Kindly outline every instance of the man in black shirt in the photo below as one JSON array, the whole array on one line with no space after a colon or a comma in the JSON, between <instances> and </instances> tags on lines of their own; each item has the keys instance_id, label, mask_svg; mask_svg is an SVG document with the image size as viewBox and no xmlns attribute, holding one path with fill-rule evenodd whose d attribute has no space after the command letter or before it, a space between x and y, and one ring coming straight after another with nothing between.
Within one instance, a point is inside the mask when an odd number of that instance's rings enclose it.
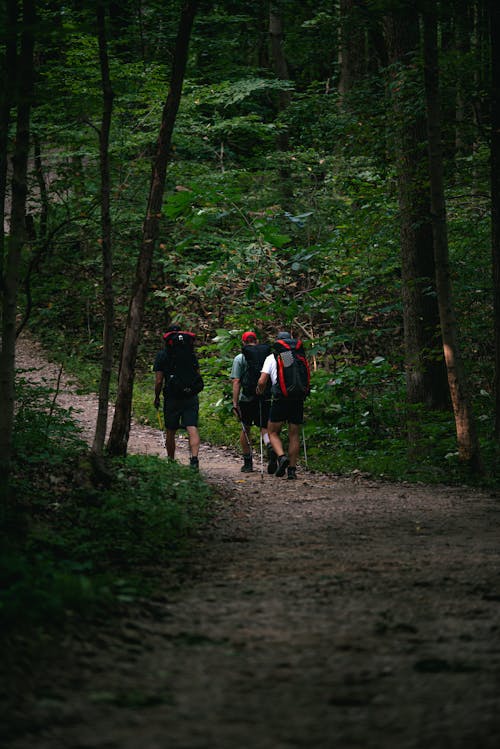
<instances>
[{"instance_id":1,"label":"man in black shirt","mask_svg":"<svg viewBox=\"0 0 500 749\"><path fill-rule=\"evenodd\" d=\"M195 387L196 392L191 393L187 387L185 392L180 393L176 386L175 379L177 372L175 364L176 354L173 346L169 346L169 334L180 335L194 339L194 334L182 332L179 326L173 324L168 330L164 337L166 341L166 347L156 355L153 368L156 374L155 381L155 398L154 405L157 410L160 405L160 396L163 389L165 428L166 432L165 445L168 458L174 461L176 446L176 432L180 427L184 427L188 434L191 467L198 469L199 464L198 457L200 441L198 426L199 402L197 393L203 386L197 359L193 350L191 365L201 386Z\"/></svg>"}]
</instances>

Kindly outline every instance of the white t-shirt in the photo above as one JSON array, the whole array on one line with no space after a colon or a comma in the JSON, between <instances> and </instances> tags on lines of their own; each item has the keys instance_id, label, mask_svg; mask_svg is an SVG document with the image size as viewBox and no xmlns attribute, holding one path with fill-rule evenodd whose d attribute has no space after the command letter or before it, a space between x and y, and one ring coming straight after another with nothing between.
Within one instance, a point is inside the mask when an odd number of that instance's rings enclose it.
<instances>
[{"instance_id":1,"label":"white t-shirt","mask_svg":"<svg viewBox=\"0 0 500 749\"><path fill-rule=\"evenodd\" d=\"M262 366L261 372L269 375L271 380L272 385L276 384L278 379L277 372L276 359L273 353L266 357Z\"/></svg>"}]
</instances>

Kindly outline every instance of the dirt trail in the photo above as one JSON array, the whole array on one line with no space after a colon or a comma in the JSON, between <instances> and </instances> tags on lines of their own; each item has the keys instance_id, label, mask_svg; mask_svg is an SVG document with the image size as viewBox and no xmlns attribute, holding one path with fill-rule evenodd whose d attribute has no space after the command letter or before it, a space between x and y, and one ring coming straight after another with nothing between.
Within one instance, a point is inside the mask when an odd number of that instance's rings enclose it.
<instances>
[{"instance_id":1,"label":"dirt trail","mask_svg":"<svg viewBox=\"0 0 500 749\"><path fill-rule=\"evenodd\" d=\"M32 685L34 696L20 736L9 743L9 749L329 749L474 749L500 746L500 504L496 495L465 488L390 485L360 478L342 479L300 471L297 483L257 473L242 475L237 454L203 445L199 466L208 480L224 490L215 521L196 551L189 575L176 590L166 583L164 593L142 604L116 630L104 624L92 640L63 642L63 663L56 661ZM163 454L158 430L133 426L129 450ZM59 400L81 407L78 417L92 432L96 410L95 398L63 394ZM29 367L34 348L20 343L18 366ZM187 463L186 440L179 440L179 459ZM58 368L47 365L39 375L55 377Z\"/></svg>"}]
</instances>

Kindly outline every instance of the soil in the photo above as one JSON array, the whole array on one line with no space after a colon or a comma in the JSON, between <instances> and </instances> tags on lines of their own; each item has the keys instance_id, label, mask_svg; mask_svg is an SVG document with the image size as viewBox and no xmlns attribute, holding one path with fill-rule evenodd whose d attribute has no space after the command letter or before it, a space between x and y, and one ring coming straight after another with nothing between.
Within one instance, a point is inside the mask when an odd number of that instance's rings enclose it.
<instances>
[{"instance_id":1,"label":"soil","mask_svg":"<svg viewBox=\"0 0 500 749\"><path fill-rule=\"evenodd\" d=\"M84 636L67 636L43 670L33 675L19 704L19 731L8 743L9 749L329 749L491 748L500 746L500 505L497 493L464 487L387 484L355 473L348 478L314 473L300 464L296 483L262 473L241 474L239 454L204 444L200 452L200 471L218 491L213 520L193 548L191 562L174 585L169 571L159 594L130 607L122 619L102 623ZM95 397L77 395L65 378L58 402L78 408L77 417L91 438L97 409ZM164 454L160 430L133 424L129 451ZM34 343L19 342L17 367L40 366L42 353ZM58 367L46 363L30 377L57 379ZM178 459L188 463L186 438L178 436Z\"/></svg>"}]
</instances>

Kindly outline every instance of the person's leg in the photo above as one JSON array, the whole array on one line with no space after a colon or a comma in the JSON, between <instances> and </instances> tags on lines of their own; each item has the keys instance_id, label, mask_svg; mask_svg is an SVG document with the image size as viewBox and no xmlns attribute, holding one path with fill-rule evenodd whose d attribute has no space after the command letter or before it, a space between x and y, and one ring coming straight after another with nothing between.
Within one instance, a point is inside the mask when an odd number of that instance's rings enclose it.
<instances>
[{"instance_id":1,"label":"person's leg","mask_svg":"<svg viewBox=\"0 0 500 749\"><path fill-rule=\"evenodd\" d=\"M270 401L259 397L258 402L258 411L257 415L258 419L256 423L260 430L261 438L265 447L267 466L267 472L272 475L275 471L277 466L277 457L271 445L268 430L268 425L270 409Z\"/></svg>"},{"instance_id":2,"label":"person's leg","mask_svg":"<svg viewBox=\"0 0 500 749\"><path fill-rule=\"evenodd\" d=\"M278 422L268 421L268 431L270 443L274 451L278 457L282 456L284 453L283 445L280 436L281 427L283 422Z\"/></svg>"},{"instance_id":3,"label":"person's leg","mask_svg":"<svg viewBox=\"0 0 500 749\"><path fill-rule=\"evenodd\" d=\"M270 445L270 442L267 425L269 420L270 405L269 401L266 401L262 399L259 399L258 404L258 422L256 422L260 429L261 435L265 446Z\"/></svg>"},{"instance_id":4,"label":"person's leg","mask_svg":"<svg viewBox=\"0 0 500 749\"><path fill-rule=\"evenodd\" d=\"M288 403L288 436L289 440L288 449L289 463L287 473L287 479L296 479L296 468L300 451L300 429L303 422L303 401L299 400Z\"/></svg>"},{"instance_id":5,"label":"person's leg","mask_svg":"<svg viewBox=\"0 0 500 749\"><path fill-rule=\"evenodd\" d=\"M182 412L182 424L187 431L190 451L190 466L195 469L199 468L198 452L199 454L200 439L198 427L199 401L196 395L184 402Z\"/></svg>"},{"instance_id":6,"label":"person's leg","mask_svg":"<svg viewBox=\"0 0 500 749\"><path fill-rule=\"evenodd\" d=\"M290 467L296 467L299 455L300 447L300 433L299 424L289 423L288 426L288 449L289 463Z\"/></svg>"},{"instance_id":7,"label":"person's leg","mask_svg":"<svg viewBox=\"0 0 500 749\"><path fill-rule=\"evenodd\" d=\"M243 464L241 468L241 472L253 472L252 440L251 437L251 427L254 422L254 402L239 401L242 426L239 439L243 458Z\"/></svg>"},{"instance_id":8,"label":"person's leg","mask_svg":"<svg viewBox=\"0 0 500 749\"><path fill-rule=\"evenodd\" d=\"M188 435L189 445L190 449L190 453L192 457L198 457L200 442L199 432L197 426L187 426L186 428Z\"/></svg>"},{"instance_id":9,"label":"person's leg","mask_svg":"<svg viewBox=\"0 0 500 749\"><path fill-rule=\"evenodd\" d=\"M277 466L274 475L278 477L283 476L289 463L289 459L284 450L280 436L280 432L283 424L287 419L287 410L286 399L278 399L272 401L270 411L268 426L268 430L271 446L277 457Z\"/></svg>"},{"instance_id":10,"label":"person's leg","mask_svg":"<svg viewBox=\"0 0 500 749\"><path fill-rule=\"evenodd\" d=\"M176 430L167 428L166 430L165 443L168 458L174 461L175 457L176 443L175 438L176 434Z\"/></svg>"},{"instance_id":11,"label":"person's leg","mask_svg":"<svg viewBox=\"0 0 500 749\"><path fill-rule=\"evenodd\" d=\"M176 444L176 432L179 427L179 419L180 415L177 402L173 399L164 400L165 441L165 445L168 458L172 460L175 460Z\"/></svg>"},{"instance_id":12,"label":"person's leg","mask_svg":"<svg viewBox=\"0 0 500 749\"><path fill-rule=\"evenodd\" d=\"M240 445L243 456L247 455L251 455L251 446L252 442L251 435L251 429L250 424L243 424L242 428L240 432Z\"/></svg>"}]
</instances>

